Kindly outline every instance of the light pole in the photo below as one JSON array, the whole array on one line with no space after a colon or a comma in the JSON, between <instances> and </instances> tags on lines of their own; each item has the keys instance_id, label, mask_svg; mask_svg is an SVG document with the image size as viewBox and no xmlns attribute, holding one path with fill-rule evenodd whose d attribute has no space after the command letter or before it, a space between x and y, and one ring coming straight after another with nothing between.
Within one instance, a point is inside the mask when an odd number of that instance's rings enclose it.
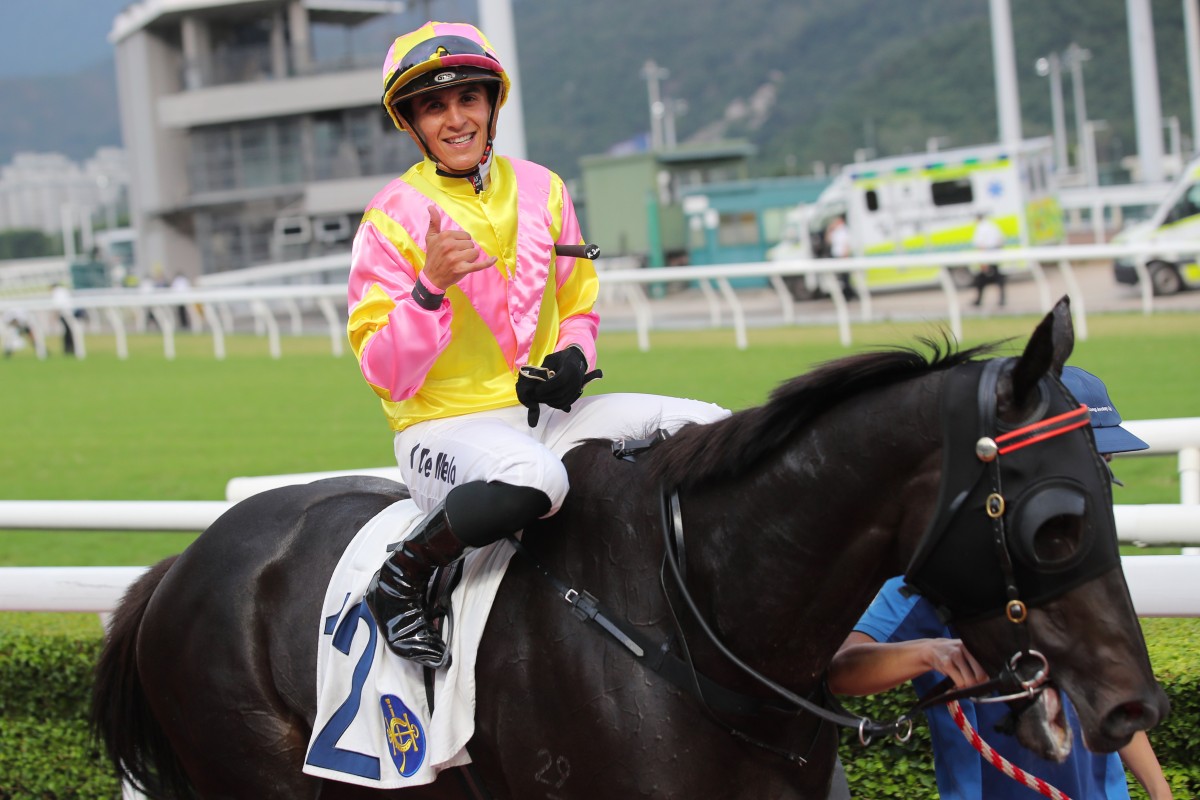
<instances>
[{"instance_id":1,"label":"light pole","mask_svg":"<svg viewBox=\"0 0 1200 800\"><path fill-rule=\"evenodd\" d=\"M1087 178L1087 186L1099 186L1097 149L1096 148L1096 132L1108 128L1107 122L1103 120L1090 120L1085 123L1084 130L1085 147L1083 155L1083 163Z\"/></svg>"},{"instance_id":2,"label":"light pole","mask_svg":"<svg viewBox=\"0 0 1200 800\"><path fill-rule=\"evenodd\" d=\"M1083 63L1091 58L1091 52L1073 42L1065 50L1063 57L1071 73L1074 107L1075 122L1079 144L1079 151L1077 161L1086 173L1084 155L1087 151L1088 146L1086 129L1088 124L1082 68Z\"/></svg>"},{"instance_id":3,"label":"light pole","mask_svg":"<svg viewBox=\"0 0 1200 800\"><path fill-rule=\"evenodd\" d=\"M685 114L688 108L686 101L668 97L663 101L664 119L665 124L664 131L665 149L670 150L675 149L677 142L675 121L677 116Z\"/></svg>"},{"instance_id":4,"label":"light pole","mask_svg":"<svg viewBox=\"0 0 1200 800\"><path fill-rule=\"evenodd\" d=\"M1184 0L1184 23L1187 58L1187 67L1191 113L1192 153L1200 149L1200 3L1196 0Z\"/></svg>"},{"instance_id":5,"label":"light pole","mask_svg":"<svg viewBox=\"0 0 1200 800\"><path fill-rule=\"evenodd\" d=\"M1161 106L1151 7L1150 0L1126 0L1132 72L1135 119L1141 180L1148 183L1155 183L1164 180Z\"/></svg>"},{"instance_id":6,"label":"light pole","mask_svg":"<svg viewBox=\"0 0 1200 800\"><path fill-rule=\"evenodd\" d=\"M518 58L515 31L512 13L511 0L478 0L477 7L481 28L486 31L490 40L497 48L510 78L511 86L506 104L505 124L499 128L496 139L496 149L503 154L522 159L526 158L526 142L520 78L518 72ZM424 11L428 12L428 3L424 3ZM432 19L427 13L422 19Z\"/></svg>"},{"instance_id":7,"label":"light pole","mask_svg":"<svg viewBox=\"0 0 1200 800\"><path fill-rule=\"evenodd\" d=\"M666 113L666 106L661 97L661 86L660 82L669 76L669 70L659 67L653 59L645 61L641 74L647 83L651 128L651 150L656 151L664 149L664 120Z\"/></svg>"},{"instance_id":8,"label":"light pole","mask_svg":"<svg viewBox=\"0 0 1200 800\"><path fill-rule=\"evenodd\" d=\"M1060 174L1065 174L1069 168L1067 149L1063 101L1061 60L1058 53L1052 53L1048 56L1038 59L1035 66L1038 75L1050 78L1052 122L1057 170Z\"/></svg>"},{"instance_id":9,"label":"light pole","mask_svg":"<svg viewBox=\"0 0 1200 800\"><path fill-rule=\"evenodd\" d=\"M1182 168L1183 164L1181 123L1179 117L1173 115L1165 119L1164 126L1166 128L1168 145L1167 154L1177 166L1173 166L1172 175Z\"/></svg>"},{"instance_id":10,"label":"light pole","mask_svg":"<svg viewBox=\"0 0 1200 800\"><path fill-rule=\"evenodd\" d=\"M994 76L996 91L1000 141L1007 147L1014 148L1022 139L1020 108L1009 0L989 0L989 11L992 39Z\"/></svg>"}]
</instances>

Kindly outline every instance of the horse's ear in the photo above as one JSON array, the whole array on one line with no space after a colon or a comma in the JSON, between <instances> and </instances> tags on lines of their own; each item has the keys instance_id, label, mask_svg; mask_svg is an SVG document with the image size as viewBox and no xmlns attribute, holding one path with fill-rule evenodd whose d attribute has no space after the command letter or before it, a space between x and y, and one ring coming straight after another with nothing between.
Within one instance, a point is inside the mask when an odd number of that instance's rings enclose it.
<instances>
[{"instance_id":1,"label":"horse's ear","mask_svg":"<svg viewBox=\"0 0 1200 800\"><path fill-rule=\"evenodd\" d=\"M1011 377L1014 406L1023 407L1026 400L1043 375L1050 371L1057 377L1061 376L1063 367L1073 350L1074 335L1068 297L1064 296L1042 320L1033 333L1022 355L1015 365Z\"/></svg>"}]
</instances>

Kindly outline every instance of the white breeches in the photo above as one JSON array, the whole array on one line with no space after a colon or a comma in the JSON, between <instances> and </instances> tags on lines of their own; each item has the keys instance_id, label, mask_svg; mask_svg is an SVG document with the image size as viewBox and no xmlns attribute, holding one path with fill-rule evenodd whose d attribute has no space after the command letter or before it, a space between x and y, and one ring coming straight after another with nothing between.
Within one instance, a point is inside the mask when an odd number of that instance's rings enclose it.
<instances>
[{"instance_id":1,"label":"white breeches","mask_svg":"<svg viewBox=\"0 0 1200 800\"><path fill-rule=\"evenodd\" d=\"M526 407L520 405L415 424L394 435L394 450L403 478L419 508L427 513L437 506L454 486L474 481L494 481L540 489L548 495L552 506L546 517L559 511L570 485L561 457L579 442L591 438L635 438L645 436L660 428L673 431L689 422L710 422L730 415L726 409L701 401L647 394L617 393L591 396L576 401L569 413L542 405L538 426L528 428Z\"/></svg>"}]
</instances>

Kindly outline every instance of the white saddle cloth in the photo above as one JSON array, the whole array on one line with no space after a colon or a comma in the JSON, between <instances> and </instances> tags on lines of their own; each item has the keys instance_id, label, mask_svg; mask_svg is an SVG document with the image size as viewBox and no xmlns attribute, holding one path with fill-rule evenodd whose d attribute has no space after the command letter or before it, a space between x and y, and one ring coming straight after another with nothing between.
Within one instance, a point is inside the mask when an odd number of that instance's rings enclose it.
<instances>
[{"instance_id":1,"label":"white saddle cloth","mask_svg":"<svg viewBox=\"0 0 1200 800\"><path fill-rule=\"evenodd\" d=\"M505 540L466 555L462 578L452 594L453 621L450 668L435 671L433 714L429 712L423 668L394 655L387 646L362 598L369 582L389 554L386 546L405 537L424 516L410 499L391 504L363 527L343 554L327 588L318 633L317 712L303 772L327 779L384 789L430 784L441 770L471 762L465 748L474 731L476 653L490 609L514 548Z\"/></svg>"}]
</instances>

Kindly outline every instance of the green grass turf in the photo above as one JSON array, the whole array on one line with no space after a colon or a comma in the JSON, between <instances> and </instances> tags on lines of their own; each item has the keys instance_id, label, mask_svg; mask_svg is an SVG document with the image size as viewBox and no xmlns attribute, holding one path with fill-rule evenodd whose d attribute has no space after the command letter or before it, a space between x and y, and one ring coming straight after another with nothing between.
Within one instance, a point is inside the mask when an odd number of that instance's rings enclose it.
<instances>
[{"instance_id":1,"label":"green grass turf","mask_svg":"<svg viewBox=\"0 0 1200 800\"><path fill-rule=\"evenodd\" d=\"M230 336L226 360L215 360L209 336L180 336L175 361L165 360L158 336L130 336L130 359L118 361L111 337L88 337L89 358L79 361L56 354L41 362L25 350L0 363L0 440L3 444L0 499L80 499L223 500L226 481L237 476L391 466L391 438L375 398L359 376L353 356L332 357L327 338L284 337L282 359L270 359L264 338ZM917 336L940 336L937 324L880 324L854 326L855 346L843 349L832 326L750 329L748 350L736 350L731 330L654 332L649 353L638 351L634 333L606 333L601 337L601 364L607 377L588 388L592 392L641 391L702 398L736 409L764 402L775 385L828 359L879 346L914 343ZM1091 316L1089 341L1077 343L1072 362L1102 375L1126 419L1190 416L1198 414L1200 317L1184 314ZM187 545L192 533L0 532L0 565L133 565L150 563ZM1174 457L1119 459L1114 468L1128 486L1116 489L1118 503L1178 502ZM1034 317L967 320L964 345L1013 337L1002 353L1017 353L1038 320Z\"/></svg>"}]
</instances>

